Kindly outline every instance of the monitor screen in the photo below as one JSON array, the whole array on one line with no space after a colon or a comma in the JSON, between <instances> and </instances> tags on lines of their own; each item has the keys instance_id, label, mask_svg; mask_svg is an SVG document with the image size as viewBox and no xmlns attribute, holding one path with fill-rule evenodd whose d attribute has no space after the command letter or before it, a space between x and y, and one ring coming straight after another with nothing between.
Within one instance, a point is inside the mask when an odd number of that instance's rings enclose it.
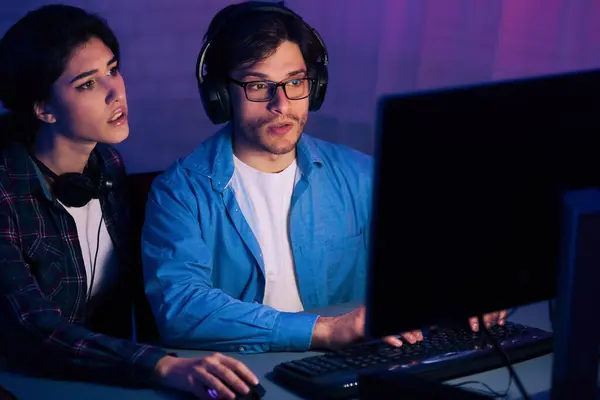
<instances>
[{"instance_id":1,"label":"monitor screen","mask_svg":"<svg viewBox=\"0 0 600 400\"><path fill-rule=\"evenodd\" d=\"M377 150L375 156L374 186L367 297L367 332L376 337L422 328L445 321L466 320L472 316L544 300L554 297L561 239L562 197L567 190L600 186L600 70L572 73L404 94L385 96L379 104Z\"/></svg>"}]
</instances>

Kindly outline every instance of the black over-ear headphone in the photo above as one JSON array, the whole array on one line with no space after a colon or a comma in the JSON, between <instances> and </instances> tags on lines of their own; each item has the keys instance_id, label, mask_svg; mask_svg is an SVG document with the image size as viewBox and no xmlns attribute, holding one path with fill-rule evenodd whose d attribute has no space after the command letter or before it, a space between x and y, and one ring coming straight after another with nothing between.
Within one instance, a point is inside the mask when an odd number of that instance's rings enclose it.
<instances>
[{"instance_id":1,"label":"black over-ear headphone","mask_svg":"<svg viewBox=\"0 0 600 400\"><path fill-rule=\"evenodd\" d=\"M297 18L305 24L319 44L321 49L319 60L306 60L313 67L308 72L309 77L314 80L309 100L309 111L315 111L319 110L324 101L328 82L328 53L324 42L320 35L298 15L283 5L262 1L251 1L236 5L226 18L224 22L220 24L211 36L207 38L198 56L196 68L196 75L201 98L206 113L214 124L220 124L229 121L231 117L229 93L226 82L211 77L211 73L204 76L205 58L210 45L223 29L227 23L233 21L241 15L251 11L276 12Z\"/></svg>"},{"instance_id":2,"label":"black over-ear headphone","mask_svg":"<svg viewBox=\"0 0 600 400\"><path fill-rule=\"evenodd\" d=\"M105 177L98 163L91 160L82 173L68 173L57 175L40 161L36 157L32 157L44 175L51 179L50 188L53 195L64 205L70 207L83 207L92 199L96 199L109 193L113 186L113 183Z\"/></svg>"},{"instance_id":3,"label":"black over-ear headphone","mask_svg":"<svg viewBox=\"0 0 600 400\"><path fill-rule=\"evenodd\" d=\"M51 179L50 188L53 195L64 205L68 207L83 207L92 200L108 194L113 187L112 181L106 178L97 160L91 158L88 164L82 173L67 173L58 175L51 170L36 157L31 154L31 157L44 175ZM98 227L94 260L91 266L91 278L86 299L90 299L94 282L98 254L100 242L100 234L104 217L102 216ZM85 320L88 317L86 308Z\"/></svg>"}]
</instances>

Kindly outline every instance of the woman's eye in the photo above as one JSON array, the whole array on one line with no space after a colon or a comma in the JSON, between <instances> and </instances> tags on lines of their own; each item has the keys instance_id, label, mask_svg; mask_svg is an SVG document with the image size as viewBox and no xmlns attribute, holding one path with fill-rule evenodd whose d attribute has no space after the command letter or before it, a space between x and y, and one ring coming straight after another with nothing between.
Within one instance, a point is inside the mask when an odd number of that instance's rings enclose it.
<instances>
[{"instance_id":1,"label":"woman's eye","mask_svg":"<svg viewBox=\"0 0 600 400\"><path fill-rule=\"evenodd\" d=\"M95 85L95 81L94 80L90 80L77 87L78 90L87 90L91 89Z\"/></svg>"}]
</instances>

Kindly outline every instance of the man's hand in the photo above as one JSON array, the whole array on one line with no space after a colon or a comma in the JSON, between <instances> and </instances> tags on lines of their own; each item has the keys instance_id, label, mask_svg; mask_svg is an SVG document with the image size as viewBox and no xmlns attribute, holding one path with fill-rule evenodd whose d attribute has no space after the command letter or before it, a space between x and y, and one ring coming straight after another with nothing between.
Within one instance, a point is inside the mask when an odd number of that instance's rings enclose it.
<instances>
[{"instance_id":1,"label":"man's hand","mask_svg":"<svg viewBox=\"0 0 600 400\"><path fill-rule=\"evenodd\" d=\"M485 314L483 318L486 328L490 328L494 325L504 325L507 314L507 310L503 310L496 312ZM477 317L473 317L469 319L469 324L471 328L474 332L479 332L479 322Z\"/></svg>"},{"instance_id":2,"label":"man's hand","mask_svg":"<svg viewBox=\"0 0 600 400\"><path fill-rule=\"evenodd\" d=\"M255 385L259 382L257 377L241 362L230 357L217 353L205 357L193 358L179 358L165 355L157 364L156 369L159 385L189 393L200 399L215 399L209 392L215 392L219 399L234 399L239 395L246 395L250 389L248 385Z\"/></svg>"},{"instance_id":3,"label":"man's hand","mask_svg":"<svg viewBox=\"0 0 600 400\"><path fill-rule=\"evenodd\" d=\"M365 338L364 328L365 326L365 307L363 306L353 310L348 313L338 317L319 317L313 332L312 348L317 349L322 349L337 350L355 342ZM417 342L423 340L423 334L419 330L407 333L401 335L405 340L412 344ZM383 339L383 341L393 346L397 347L402 346L402 341L394 336L389 336Z\"/></svg>"}]
</instances>

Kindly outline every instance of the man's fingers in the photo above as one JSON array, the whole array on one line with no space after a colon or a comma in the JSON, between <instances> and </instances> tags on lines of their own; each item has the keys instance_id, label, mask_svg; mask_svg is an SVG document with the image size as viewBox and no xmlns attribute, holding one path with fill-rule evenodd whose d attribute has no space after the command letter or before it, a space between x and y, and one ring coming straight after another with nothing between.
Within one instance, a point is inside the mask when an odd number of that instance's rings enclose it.
<instances>
[{"instance_id":1,"label":"man's fingers","mask_svg":"<svg viewBox=\"0 0 600 400\"><path fill-rule=\"evenodd\" d=\"M477 317L473 317L469 319L469 326L470 326L472 331L474 332L478 332L479 330L479 324L478 319Z\"/></svg>"},{"instance_id":2,"label":"man's fingers","mask_svg":"<svg viewBox=\"0 0 600 400\"><path fill-rule=\"evenodd\" d=\"M483 321L486 327L487 328L491 328L494 324L504 325L507 314L507 310L498 311L486 314L483 317ZM473 317L469 319L469 324L471 328L474 332L479 332L479 322L477 317Z\"/></svg>"},{"instance_id":3,"label":"man's fingers","mask_svg":"<svg viewBox=\"0 0 600 400\"><path fill-rule=\"evenodd\" d=\"M503 310L499 312L498 323L500 325L504 325L504 324L506 321L507 316L508 312L507 310Z\"/></svg>"},{"instance_id":4,"label":"man's fingers","mask_svg":"<svg viewBox=\"0 0 600 400\"><path fill-rule=\"evenodd\" d=\"M401 336L411 344L413 344L417 342L417 341L421 341L423 340L423 336L421 331L419 330L415 330L417 331L408 332L401 335Z\"/></svg>"},{"instance_id":5,"label":"man's fingers","mask_svg":"<svg viewBox=\"0 0 600 400\"><path fill-rule=\"evenodd\" d=\"M492 325L492 321L495 320L495 315L498 313L488 313L490 314L485 314L483 317L483 322L486 328L490 328ZM477 317L473 317L469 319L469 324L473 332L479 332L480 327L479 324L479 320Z\"/></svg>"},{"instance_id":6,"label":"man's fingers","mask_svg":"<svg viewBox=\"0 0 600 400\"><path fill-rule=\"evenodd\" d=\"M490 328L495 322L497 318L498 313L496 312L492 313L489 313L484 315L483 320L485 324L486 328Z\"/></svg>"},{"instance_id":7,"label":"man's fingers","mask_svg":"<svg viewBox=\"0 0 600 400\"><path fill-rule=\"evenodd\" d=\"M408 332L401 335L403 338L411 344L412 344L416 343L417 339L416 338L412 332Z\"/></svg>"},{"instance_id":8,"label":"man's fingers","mask_svg":"<svg viewBox=\"0 0 600 400\"><path fill-rule=\"evenodd\" d=\"M401 347L403 344L401 340L394 336L387 336L382 339L382 341L395 347Z\"/></svg>"}]
</instances>

